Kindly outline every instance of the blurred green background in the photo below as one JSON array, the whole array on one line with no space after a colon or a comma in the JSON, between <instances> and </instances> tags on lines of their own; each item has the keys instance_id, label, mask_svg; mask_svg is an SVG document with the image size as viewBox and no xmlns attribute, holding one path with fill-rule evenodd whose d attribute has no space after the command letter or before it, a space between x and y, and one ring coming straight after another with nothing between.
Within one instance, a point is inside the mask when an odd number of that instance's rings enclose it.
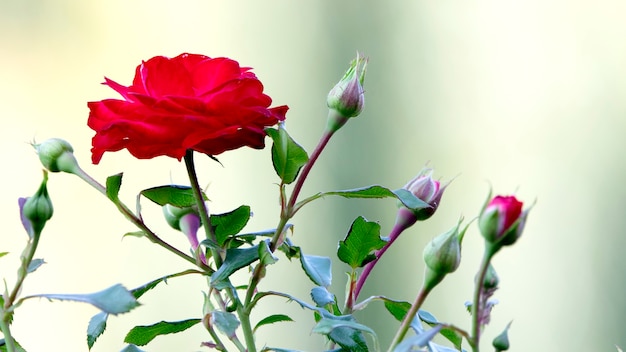
<instances>
[{"instance_id":1,"label":"blurred green background","mask_svg":"<svg viewBox=\"0 0 626 352\"><path fill-rule=\"evenodd\" d=\"M618 0L582 1L499 0L441 1L187 1L86 1L0 0L0 148L2 161L0 250L11 253L0 260L0 273L12 286L20 252L26 239L18 217L17 197L32 195L41 180L41 167L28 141L59 137L70 140L83 167L97 179L125 171L122 196L131 205L138 190L171 182L186 183L183 165L169 158L135 161L125 151L106 154L98 167L90 164L90 141L93 133L87 126L87 102L117 96L112 90L100 84L105 76L127 85L131 82L136 64L155 55L175 56L183 52L230 57L255 70L276 105L289 104L287 129L310 152L319 138L326 118L325 96L358 50L369 56L365 112L336 134L304 187L304 196L321 190L344 189L377 183L400 188L428 162L443 181L454 178L435 217L405 233L375 270L362 296L376 293L412 302L422 279L422 248L429 239L453 226L461 214L468 219L475 217L491 185L496 193L514 193L529 204L537 200L522 239L513 247L504 249L494 261L502 282L485 340L490 340L512 319L511 351L615 351L615 343L626 347L626 267L624 230L626 98L626 3ZM56 213L45 230L38 256L48 263L28 279L23 293L93 292L118 282L133 288L162 275L187 268L185 263L142 239L120 237L133 229L104 198L73 176L54 174L48 182ZM225 212L243 203L251 205L255 215L249 225L250 231L275 227L278 211L276 178L270 164L268 151L239 150L221 155L222 167L207 158L199 158L200 179L207 186L213 212ZM307 253L334 257L337 244L358 214L379 222L385 234L393 224L396 205L391 200L357 201L329 198L312 204L295 216L295 240ZM14 333L28 351L86 351L85 329L96 308L73 303L51 303L43 300L24 303L15 316ZM114 317L93 351L117 351L123 346L122 339L131 326L200 316L203 284L198 278L181 278L146 294L142 306L129 314ZM440 319L468 328L470 321L463 304L471 298L472 280L483 248L474 224L466 237L461 268L434 291L424 307ZM298 321L261 329L257 344L313 351L324 349L322 337L311 334L313 318L295 304L269 298L255 320L271 311L290 314ZM297 265L283 258L271 270L259 289L277 289L307 299L311 285ZM182 334L159 337L146 351L195 351L210 337L198 326ZM360 321L377 329L383 346L388 344L398 324L377 304L358 316ZM187 245L182 236L168 230L159 211L145 203L145 219L182 249ZM333 290L343 299L346 268L335 262Z\"/></svg>"}]
</instances>

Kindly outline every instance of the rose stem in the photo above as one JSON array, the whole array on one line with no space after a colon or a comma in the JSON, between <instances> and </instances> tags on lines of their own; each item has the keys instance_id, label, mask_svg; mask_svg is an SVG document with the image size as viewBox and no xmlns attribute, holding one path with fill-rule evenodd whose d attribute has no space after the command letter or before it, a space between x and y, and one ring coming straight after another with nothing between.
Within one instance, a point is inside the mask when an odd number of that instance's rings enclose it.
<instances>
[{"instance_id":1,"label":"rose stem","mask_svg":"<svg viewBox=\"0 0 626 352\"><path fill-rule=\"evenodd\" d=\"M361 274L358 278L353 295L354 300L356 301L359 295L364 284L374 267L382 256L400 235L404 230L411 226L414 222L399 216L394 226L389 234L387 243L379 250L374 253L376 258L372 261L365 265Z\"/></svg>"},{"instance_id":2,"label":"rose stem","mask_svg":"<svg viewBox=\"0 0 626 352\"><path fill-rule=\"evenodd\" d=\"M288 221L294 214L294 208L297 198L308 175L313 166L335 132L326 128L321 138L298 177L295 184L288 202L281 212L281 216L274 235L271 241L270 246L271 253L275 251L281 239L286 225ZM265 264L259 263L255 269L248 288L245 303L248 310L254 293L261 279L261 274L265 268Z\"/></svg>"},{"instance_id":3,"label":"rose stem","mask_svg":"<svg viewBox=\"0 0 626 352\"><path fill-rule=\"evenodd\" d=\"M473 352L479 352L480 348L480 340L482 320L480 316L482 313L482 307L485 302L482 302L482 298L483 282L492 257L497 252L497 248L486 240L484 254L478 272L476 276L475 289L471 310L472 320L472 338L468 341L471 347Z\"/></svg>"},{"instance_id":4,"label":"rose stem","mask_svg":"<svg viewBox=\"0 0 626 352\"><path fill-rule=\"evenodd\" d=\"M399 329L393 339L387 352L392 352L396 346L400 343L405 336L410 326L413 319L426 298L434 286L429 284L430 288L425 285L420 289L415 301L409 310L406 314L401 324Z\"/></svg>"},{"instance_id":5,"label":"rose stem","mask_svg":"<svg viewBox=\"0 0 626 352\"><path fill-rule=\"evenodd\" d=\"M180 257L193 264L196 264L196 260L190 256L180 251L164 241L148 228L139 217L138 217L120 200L111 201L116 205L118 209L127 219L141 230L142 230L148 239ZM73 173L80 178L93 187L108 198L105 187L81 169L78 167ZM206 265L201 265L202 269L209 272L213 272L213 269Z\"/></svg>"},{"instance_id":6,"label":"rose stem","mask_svg":"<svg viewBox=\"0 0 626 352\"><path fill-rule=\"evenodd\" d=\"M189 149L186 153L184 158L190 181L199 210L200 216L207 238L217 243L216 237L210 222L210 219L198 181L193 156L193 150ZM240 321L247 347L247 352L256 352L254 337L249 317L249 313L245 311L243 306L237 297L227 288L226 292L230 299L236 303L236 308ZM212 256L216 266L218 269L222 264L222 258L219 252L211 247ZM232 343L238 344L238 349L242 348L241 343L235 339L231 339Z\"/></svg>"}]
</instances>

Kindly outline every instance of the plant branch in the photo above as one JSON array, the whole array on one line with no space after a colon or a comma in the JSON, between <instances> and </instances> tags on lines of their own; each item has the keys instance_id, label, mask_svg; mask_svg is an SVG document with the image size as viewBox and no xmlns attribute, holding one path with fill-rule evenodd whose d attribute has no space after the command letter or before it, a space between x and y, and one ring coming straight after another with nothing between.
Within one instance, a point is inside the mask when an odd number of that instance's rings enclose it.
<instances>
[{"instance_id":1,"label":"plant branch","mask_svg":"<svg viewBox=\"0 0 626 352\"><path fill-rule=\"evenodd\" d=\"M397 345L403 340L410 327L413 320L418 312L419 309L434 286L430 285L424 285L420 290L417 296L415 301L409 310L404 317L399 329L393 339L387 352L392 352Z\"/></svg>"},{"instance_id":2,"label":"plant branch","mask_svg":"<svg viewBox=\"0 0 626 352\"><path fill-rule=\"evenodd\" d=\"M497 248L493 245L486 241L484 254L476 278L474 295L471 309L472 321L472 333L471 337L468 341L471 347L473 352L479 352L480 348L480 340L481 330L483 322L481 318L485 302L483 299L483 283L492 257L497 252Z\"/></svg>"}]
</instances>

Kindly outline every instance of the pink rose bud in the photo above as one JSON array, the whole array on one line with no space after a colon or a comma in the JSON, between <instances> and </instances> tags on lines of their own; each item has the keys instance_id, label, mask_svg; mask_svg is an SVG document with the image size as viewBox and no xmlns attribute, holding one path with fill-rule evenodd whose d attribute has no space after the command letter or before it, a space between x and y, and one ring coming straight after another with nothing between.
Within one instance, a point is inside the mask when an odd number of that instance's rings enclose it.
<instances>
[{"instance_id":1,"label":"pink rose bud","mask_svg":"<svg viewBox=\"0 0 626 352\"><path fill-rule=\"evenodd\" d=\"M349 118L358 116L362 111L364 104L364 91L363 86L368 59L362 56L358 53L356 58L351 62L350 67L339 82L332 88L327 97L327 104L330 110L328 125L329 129L335 131L345 124Z\"/></svg>"},{"instance_id":2,"label":"pink rose bud","mask_svg":"<svg viewBox=\"0 0 626 352\"><path fill-rule=\"evenodd\" d=\"M201 219L195 207L190 207L180 208L168 204L163 207L164 216L169 225L176 230L181 231L187 238L194 252L194 253L198 250L199 244L197 233L201 225ZM199 252L198 254L201 261L206 265L206 259L204 253Z\"/></svg>"},{"instance_id":3,"label":"pink rose bud","mask_svg":"<svg viewBox=\"0 0 626 352\"><path fill-rule=\"evenodd\" d=\"M428 168L421 170L417 176L406 184L403 188L409 191L418 198L431 206L430 208L426 208L420 209L414 212L416 219L422 221L428 219L434 214L438 207L442 196L447 184L442 186L440 181L434 180L431 176L433 170Z\"/></svg>"},{"instance_id":4,"label":"pink rose bud","mask_svg":"<svg viewBox=\"0 0 626 352\"><path fill-rule=\"evenodd\" d=\"M528 210L522 211L523 203L518 200L513 196L496 196L490 201L482 212L479 217L479 228L484 238L489 242L494 244L509 245L513 244L521 235L528 212Z\"/></svg>"}]
</instances>

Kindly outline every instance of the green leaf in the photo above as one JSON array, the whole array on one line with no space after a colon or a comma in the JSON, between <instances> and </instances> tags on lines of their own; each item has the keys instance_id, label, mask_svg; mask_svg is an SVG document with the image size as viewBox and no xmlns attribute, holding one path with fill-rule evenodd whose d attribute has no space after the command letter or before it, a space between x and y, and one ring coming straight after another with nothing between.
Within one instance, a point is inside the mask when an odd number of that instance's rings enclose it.
<instances>
[{"instance_id":1,"label":"green leaf","mask_svg":"<svg viewBox=\"0 0 626 352\"><path fill-rule=\"evenodd\" d=\"M201 272L193 269L189 269L184 271L168 275L162 277L149 282L141 286L131 290L132 295L137 299L138 299L146 292L152 289L162 282L167 282L168 279L186 275L191 274L204 274Z\"/></svg>"},{"instance_id":2,"label":"green leaf","mask_svg":"<svg viewBox=\"0 0 626 352\"><path fill-rule=\"evenodd\" d=\"M220 246L223 246L229 236L233 236L239 233L246 225L251 215L250 207L245 204L230 212L222 214L210 215L210 221L218 242Z\"/></svg>"},{"instance_id":3,"label":"green leaf","mask_svg":"<svg viewBox=\"0 0 626 352\"><path fill-rule=\"evenodd\" d=\"M8 252L0 252L0 257L2 257L10 253Z\"/></svg>"},{"instance_id":4,"label":"green leaf","mask_svg":"<svg viewBox=\"0 0 626 352\"><path fill-rule=\"evenodd\" d=\"M137 346L130 344L123 348L120 352L145 352L145 351L138 348Z\"/></svg>"},{"instance_id":5,"label":"green leaf","mask_svg":"<svg viewBox=\"0 0 626 352\"><path fill-rule=\"evenodd\" d=\"M220 331L230 338L234 336L237 329L240 324L239 320L237 318L234 314L226 312L220 311L213 311L212 316L213 324L215 324Z\"/></svg>"},{"instance_id":6,"label":"green leaf","mask_svg":"<svg viewBox=\"0 0 626 352\"><path fill-rule=\"evenodd\" d=\"M140 305L139 304L130 292L120 284L118 284L101 291L89 294L42 294L30 296L27 298L42 297L52 300L62 300L82 302L90 304L109 314L116 314L125 313Z\"/></svg>"},{"instance_id":7,"label":"green leaf","mask_svg":"<svg viewBox=\"0 0 626 352\"><path fill-rule=\"evenodd\" d=\"M266 240L260 242L258 247L259 249L259 256L260 262L264 264L265 265L270 265L275 263L278 261L278 257L274 256L270 249L269 244L270 240L266 238Z\"/></svg>"},{"instance_id":8,"label":"green leaf","mask_svg":"<svg viewBox=\"0 0 626 352\"><path fill-rule=\"evenodd\" d=\"M323 307L329 304L335 303L335 296L328 291L326 287L316 286L311 291L311 297L318 307Z\"/></svg>"},{"instance_id":9,"label":"green leaf","mask_svg":"<svg viewBox=\"0 0 626 352\"><path fill-rule=\"evenodd\" d=\"M327 287L331 285L332 279L331 262L330 258L326 257L310 255L301 255L300 259L302 267L307 275L316 285L321 286Z\"/></svg>"},{"instance_id":10,"label":"green leaf","mask_svg":"<svg viewBox=\"0 0 626 352\"><path fill-rule=\"evenodd\" d=\"M106 194L108 198L114 202L117 202L119 199L118 195L121 186L123 173L120 173L115 175L109 176L106 180Z\"/></svg>"},{"instance_id":11,"label":"green leaf","mask_svg":"<svg viewBox=\"0 0 626 352\"><path fill-rule=\"evenodd\" d=\"M87 330L87 338L88 348L91 349L98 338L98 337L102 335L106 328L107 318L108 320L108 314L104 312L100 312L92 317L89 322Z\"/></svg>"},{"instance_id":12,"label":"green leaf","mask_svg":"<svg viewBox=\"0 0 626 352\"><path fill-rule=\"evenodd\" d=\"M345 239L339 242L337 254L341 261L348 264L354 269L364 266L376 258L372 252L381 248L387 243L380 238L380 225L375 222L370 222L360 216L354 220Z\"/></svg>"},{"instance_id":13,"label":"green leaf","mask_svg":"<svg viewBox=\"0 0 626 352\"><path fill-rule=\"evenodd\" d=\"M389 299L384 298L384 306L397 320L401 322L404 318L411 307L411 305L409 302L401 301L396 301Z\"/></svg>"},{"instance_id":14,"label":"green leaf","mask_svg":"<svg viewBox=\"0 0 626 352\"><path fill-rule=\"evenodd\" d=\"M308 160L308 156L305 150L292 139L281 124L278 129L274 129L270 128L266 129L267 134L272 138L273 142L271 151L274 168L277 174L285 184L290 184L295 180L301 168L305 165Z\"/></svg>"},{"instance_id":15,"label":"green leaf","mask_svg":"<svg viewBox=\"0 0 626 352\"><path fill-rule=\"evenodd\" d=\"M367 345L361 333L366 332L372 336L376 346L375 350L379 350L377 336L372 329L364 325L358 323L350 316L343 316L341 317L325 317L321 319L313 329L312 332L322 334L327 336L334 342L338 344L343 348L349 351L367 352L368 350Z\"/></svg>"},{"instance_id":16,"label":"green leaf","mask_svg":"<svg viewBox=\"0 0 626 352\"><path fill-rule=\"evenodd\" d=\"M139 193L160 206L164 206L167 204L181 208L191 207L197 204L192 188L188 186L174 185L164 185L143 190ZM205 194L203 194L203 199L208 200Z\"/></svg>"},{"instance_id":17,"label":"green leaf","mask_svg":"<svg viewBox=\"0 0 626 352\"><path fill-rule=\"evenodd\" d=\"M410 352L416 350L412 347L424 347L428 345L431 340L435 337L441 328L440 324L438 326L426 331L419 332L416 336L412 336L402 341L394 350L394 352Z\"/></svg>"},{"instance_id":18,"label":"green leaf","mask_svg":"<svg viewBox=\"0 0 626 352\"><path fill-rule=\"evenodd\" d=\"M443 336L455 346L459 351L462 347L463 337L458 332L450 328L444 328L442 327L439 332ZM432 327L441 326L439 321L430 313L424 310L418 310L418 316L420 320Z\"/></svg>"},{"instance_id":19,"label":"green leaf","mask_svg":"<svg viewBox=\"0 0 626 352\"><path fill-rule=\"evenodd\" d=\"M227 249L225 260L218 270L211 275L211 286L225 280L236 271L251 264L259 258L259 251L258 246L255 246L242 249L238 248Z\"/></svg>"},{"instance_id":20,"label":"green leaf","mask_svg":"<svg viewBox=\"0 0 626 352\"><path fill-rule=\"evenodd\" d=\"M293 321L293 319L286 315L282 314L275 314L264 318L256 324L253 330L253 332L257 332L255 331L260 327L264 325L267 325L279 322L289 322Z\"/></svg>"},{"instance_id":21,"label":"green leaf","mask_svg":"<svg viewBox=\"0 0 626 352\"><path fill-rule=\"evenodd\" d=\"M42 259L33 259L29 264L27 270L28 273L31 273L38 269L41 265L45 264L45 261Z\"/></svg>"},{"instance_id":22,"label":"green leaf","mask_svg":"<svg viewBox=\"0 0 626 352\"><path fill-rule=\"evenodd\" d=\"M177 333L188 329L196 324L200 323L201 319L189 319L187 320L171 322L162 321L149 326L137 326L131 329L131 331L125 336L124 342L140 346L144 346L160 335Z\"/></svg>"},{"instance_id":23,"label":"green leaf","mask_svg":"<svg viewBox=\"0 0 626 352\"><path fill-rule=\"evenodd\" d=\"M404 189L393 190L393 191L385 187L378 185L374 185L366 187L346 190L334 191L320 193L299 203L307 202L312 200L318 198L330 195L335 195L347 198L395 198L408 208L414 210L418 210L426 208L431 208L431 206L427 203L418 198L409 191Z\"/></svg>"}]
</instances>

